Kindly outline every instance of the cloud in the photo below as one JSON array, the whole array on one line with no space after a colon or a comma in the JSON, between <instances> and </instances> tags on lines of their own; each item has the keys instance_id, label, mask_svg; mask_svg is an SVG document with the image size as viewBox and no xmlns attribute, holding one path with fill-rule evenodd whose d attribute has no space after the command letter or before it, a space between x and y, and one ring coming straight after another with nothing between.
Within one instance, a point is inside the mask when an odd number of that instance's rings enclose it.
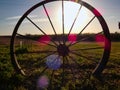
<instances>
[{"instance_id":1,"label":"cloud","mask_svg":"<svg viewBox=\"0 0 120 90\"><path fill-rule=\"evenodd\" d=\"M49 22L48 19L49 18L33 18L33 15L32 17L31 15L32 18L28 17L35 23L40 23ZM26 19L27 20L23 20L23 23L26 24L32 23L30 21ZM14 25L18 22L16 21L11 21L7 23L11 25L12 24L13 25L14 23ZM9 20L14 20L18 18L16 17L12 17L14 18L10 18Z\"/></svg>"},{"instance_id":2,"label":"cloud","mask_svg":"<svg viewBox=\"0 0 120 90\"><path fill-rule=\"evenodd\" d=\"M117 17L113 16L109 16L108 19L115 19Z\"/></svg>"},{"instance_id":3,"label":"cloud","mask_svg":"<svg viewBox=\"0 0 120 90\"><path fill-rule=\"evenodd\" d=\"M22 16L15 16L11 17L7 17L5 20L15 20L20 18Z\"/></svg>"},{"instance_id":4,"label":"cloud","mask_svg":"<svg viewBox=\"0 0 120 90\"><path fill-rule=\"evenodd\" d=\"M39 19L35 18L37 19L33 19L33 22L48 22L48 19L47 18L43 18Z\"/></svg>"},{"instance_id":5,"label":"cloud","mask_svg":"<svg viewBox=\"0 0 120 90\"><path fill-rule=\"evenodd\" d=\"M21 18L21 16L14 16L10 17L8 17L4 20L16 20ZM36 18L38 16L36 15L29 15L29 18Z\"/></svg>"},{"instance_id":6,"label":"cloud","mask_svg":"<svg viewBox=\"0 0 120 90\"><path fill-rule=\"evenodd\" d=\"M35 23L41 23L48 22L48 19L46 18L40 18L42 19L38 18L33 18L35 19L30 19ZM31 23L29 20L26 20L22 23L26 24Z\"/></svg>"}]
</instances>

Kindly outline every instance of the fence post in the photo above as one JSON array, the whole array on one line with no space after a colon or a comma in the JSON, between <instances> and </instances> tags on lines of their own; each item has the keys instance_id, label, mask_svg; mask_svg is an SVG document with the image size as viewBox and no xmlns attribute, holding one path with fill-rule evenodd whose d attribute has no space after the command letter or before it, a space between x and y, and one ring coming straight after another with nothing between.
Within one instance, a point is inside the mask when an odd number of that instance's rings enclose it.
<instances>
[{"instance_id":1,"label":"fence post","mask_svg":"<svg viewBox=\"0 0 120 90\"><path fill-rule=\"evenodd\" d=\"M23 42L21 40L20 42L20 48L22 48L22 46Z\"/></svg>"}]
</instances>

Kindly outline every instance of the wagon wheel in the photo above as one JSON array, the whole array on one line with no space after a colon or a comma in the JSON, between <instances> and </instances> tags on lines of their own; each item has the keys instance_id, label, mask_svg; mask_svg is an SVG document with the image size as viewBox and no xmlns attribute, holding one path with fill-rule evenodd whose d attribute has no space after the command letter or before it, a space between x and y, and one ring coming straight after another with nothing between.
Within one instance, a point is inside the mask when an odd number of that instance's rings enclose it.
<instances>
[{"instance_id":1,"label":"wagon wheel","mask_svg":"<svg viewBox=\"0 0 120 90\"><path fill-rule=\"evenodd\" d=\"M99 76L103 70L104 69L109 57L111 45L110 38L109 30L107 25L104 19L100 13L93 7L85 2L81 1L81 0L77 2L72 1L54 0L47 0L39 3L35 5L26 12L19 20L16 26L12 35L10 47L11 56L11 60L14 67L16 71L22 74L27 76L35 74L35 73L41 75L47 75L50 80L50 83L54 82L58 79L63 83L69 79L75 80L78 79L82 78L82 75L84 75L89 72L89 73L94 75ZM96 27L94 29L94 26L98 26ZM49 30L47 30L48 28L49 26ZM34 19L37 18L39 19Z\"/></svg>"}]
</instances>

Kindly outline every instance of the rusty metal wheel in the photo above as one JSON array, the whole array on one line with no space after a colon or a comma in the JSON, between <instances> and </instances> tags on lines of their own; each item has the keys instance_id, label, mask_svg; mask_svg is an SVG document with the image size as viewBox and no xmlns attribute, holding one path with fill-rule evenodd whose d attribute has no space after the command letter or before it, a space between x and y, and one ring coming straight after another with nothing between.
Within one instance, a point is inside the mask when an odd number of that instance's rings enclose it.
<instances>
[{"instance_id":1,"label":"rusty metal wheel","mask_svg":"<svg viewBox=\"0 0 120 90\"><path fill-rule=\"evenodd\" d=\"M17 72L22 74L23 75L29 76L34 74L38 74L41 75L45 74L48 76L50 83L58 82L60 81L56 81L56 79L60 80L63 83L70 79L74 81L75 80L82 78L82 75L89 74L87 73L92 74L96 76L99 76L102 72L105 67L109 57L110 53L111 43L109 30L107 25L104 19L100 13L93 7L84 1L78 0L78 2L71 1L65 0L67 1L59 0L47 0L39 3L35 5L26 12L25 13L19 20L15 27L14 31L12 35L10 47L11 59L12 63L14 67ZM49 26L49 31L48 29Z\"/></svg>"}]
</instances>

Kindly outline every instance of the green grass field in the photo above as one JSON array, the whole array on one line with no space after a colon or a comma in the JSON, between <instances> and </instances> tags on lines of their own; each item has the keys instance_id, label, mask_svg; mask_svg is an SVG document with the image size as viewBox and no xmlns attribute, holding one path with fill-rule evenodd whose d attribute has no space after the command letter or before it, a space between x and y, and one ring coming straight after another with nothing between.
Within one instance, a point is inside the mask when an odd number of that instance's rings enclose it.
<instances>
[{"instance_id":1,"label":"green grass field","mask_svg":"<svg viewBox=\"0 0 120 90\"><path fill-rule=\"evenodd\" d=\"M106 67L103 72L101 77L99 80L95 78L90 76L87 74L83 73L82 78L76 81L78 83L76 84L75 84L71 81L67 81L63 87L60 87L60 78L57 78L57 74L62 71L60 70L59 70L55 73L56 77L55 76L53 77L58 79L56 82L58 83L54 83L53 88L53 90L55 89L60 90L120 90L120 42L112 42L112 46L111 51L109 62L108 62ZM44 65L38 70L35 70L32 76L30 77L25 77L19 74L15 73L15 72L12 66L10 59L10 55L9 46L7 45L0 45L0 90L35 90L36 88L36 83L39 76L39 70L41 69L45 66ZM25 62L21 65L26 65L26 69L27 67L29 71L30 70L28 73L33 69L34 69L38 68L39 64L40 63L34 63L30 60L34 60L35 62L39 56L40 55L31 54L33 55L29 56L25 54L25 55L20 56L18 55L19 60L21 60L24 58L26 61L26 58L29 58L29 61ZM90 68L89 65L90 63L93 67L94 66L93 63L89 62L82 61L82 58L80 62L82 64L80 65L87 66L88 65L87 69L85 69L86 70L88 70ZM97 52L97 50L93 52L95 56L97 55L96 59L102 57L98 54L103 51L99 50ZM84 55L91 57L91 52L84 52ZM37 50L33 45L31 49L30 47L29 50L33 50L35 51ZM78 48L76 49L80 48L76 45L76 46L70 48ZM94 47L94 44L89 44L92 47ZM67 78L71 77L73 76L67 76ZM32 67L34 64L35 68ZM48 71L47 71L46 74L50 72ZM86 44L86 48L87 46L88 44ZM82 46L85 47L85 45ZM30 63L31 61L32 63L32 64ZM43 55L44 57L44 54ZM83 70L84 71L84 68Z\"/></svg>"}]
</instances>

